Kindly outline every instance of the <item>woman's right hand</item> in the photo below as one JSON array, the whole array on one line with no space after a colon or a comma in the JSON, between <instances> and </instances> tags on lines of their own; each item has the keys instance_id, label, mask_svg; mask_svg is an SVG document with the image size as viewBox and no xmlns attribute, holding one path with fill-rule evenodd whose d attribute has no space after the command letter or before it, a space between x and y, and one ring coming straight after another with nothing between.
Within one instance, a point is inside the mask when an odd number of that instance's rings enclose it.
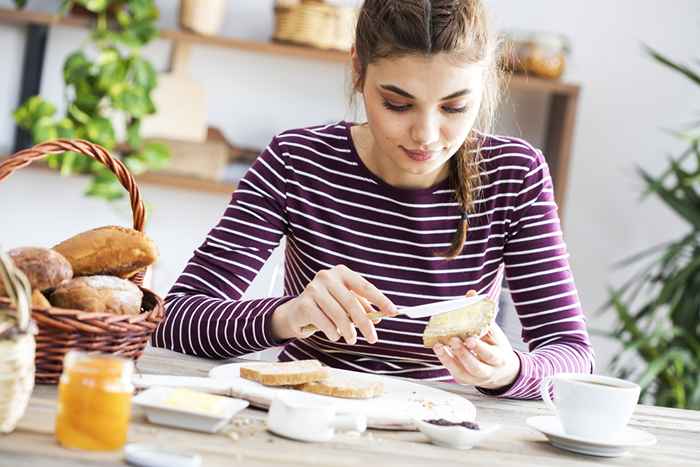
<instances>
[{"instance_id":1,"label":"woman's right hand","mask_svg":"<svg viewBox=\"0 0 700 467\"><path fill-rule=\"evenodd\" d=\"M307 338L317 330L321 330L331 341L337 341L342 336L348 344L356 344L358 328L368 343L376 343L378 338L374 324L378 322L370 319L367 313L376 313L371 304L378 307L383 316L396 316L398 312L394 304L377 288L357 273L341 264L332 268L319 271L300 295L278 307L272 315L271 324L273 337L280 340L292 338Z\"/></svg>"}]
</instances>

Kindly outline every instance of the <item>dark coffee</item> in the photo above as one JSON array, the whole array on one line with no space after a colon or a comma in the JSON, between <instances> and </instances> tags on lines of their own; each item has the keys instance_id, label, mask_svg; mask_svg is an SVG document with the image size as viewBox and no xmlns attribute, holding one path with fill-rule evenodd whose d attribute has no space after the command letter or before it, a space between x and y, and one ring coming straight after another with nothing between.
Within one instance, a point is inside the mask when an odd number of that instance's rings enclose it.
<instances>
[{"instance_id":1,"label":"dark coffee","mask_svg":"<svg viewBox=\"0 0 700 467\"><path fill-rule=\"evenodd\" d=\"M603 382L594 381L580 380L579 380L574 380L580 383L607 387L616 388L622 388L624 387L616 384Z\"/></svg>"}]
</instances>

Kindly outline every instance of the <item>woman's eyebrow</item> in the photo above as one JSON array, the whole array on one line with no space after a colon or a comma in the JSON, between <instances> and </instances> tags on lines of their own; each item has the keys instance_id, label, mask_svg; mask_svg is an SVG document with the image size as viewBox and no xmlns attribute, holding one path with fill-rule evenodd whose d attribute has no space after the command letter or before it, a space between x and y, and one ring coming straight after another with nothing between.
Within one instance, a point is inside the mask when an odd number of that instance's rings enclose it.
<instances>
[{"instance_id":1,"label":"woman's eyebrow","mask_svg":"<svg viewBox=\"0 0 700 467\"><path fill-rule=\"evenodd\" d=\"M406 91L394 85L380 85L381 88L394 93L410 99L415 99L415 97ZM462 89L464 90L457 91L447 96L443 97L440 101L443 101L452 99L466 95L470 93L470 89Z\"/></svg>"}]
</instances>

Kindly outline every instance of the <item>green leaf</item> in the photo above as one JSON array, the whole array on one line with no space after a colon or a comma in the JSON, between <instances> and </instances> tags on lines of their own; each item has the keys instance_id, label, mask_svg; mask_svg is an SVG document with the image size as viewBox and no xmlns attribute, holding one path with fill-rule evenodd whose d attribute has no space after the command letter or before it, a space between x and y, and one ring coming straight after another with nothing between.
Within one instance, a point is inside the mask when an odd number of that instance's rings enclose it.
<instances>
[{"instance_id":1,"label":"green leaf","mask_svg":"<svg viewBox=\"0 0 700 467\"><path fill-rule=\"evenodd\" d=\"M127 141L130 147L134 150L141 148L143 142L140 133L141 123L141 119L134 119L127 127Z\"/></svg>"},{"instance_id":2,"label":"green leaf","mask_svg":"<svg viewBox=\"0 0 700 467\"><path fill-rule=\"evenodd\" d=\"M25 129L30 130L38 120L44 117L53 117L56 112L55 106L39 96L32 96L25 103L16 110L13 115L18 125Z\"/></svg>"},{"instance_id":3,"label":"green leaf","mask_svg":"<svg viewBox=\"0 0 700 467\"><path fill-rule=\"evenodd\" d=\"M65 82L70 84L86 79L91 73L92 64L81 50L69 55L64 63L63 73Z\"/></svg>"},{"instance_id":4,"label":"green leaf","mask_svg":"<svg viewBox=\"0 0 700 467\"><path fill-rule=\"evenodd\" d=\"M113 201L124 197L124 189L115 178L114 180L108 181L93 179L86 192L84 193L88 196L102 198L109 201Z\"/></svg>"},{"instance_id":5,"label":"green leaf","mask_svg":"<svg viewBox=\"0 0 700 467\"><path fill-rule=\"evenodd\" d=\"M124 160L125 165L127 166L131 173L135 175L139 175L144 173L148 170L148 166L144 160L137 155L135 156L129 157Z\"/></svg>"},{"instance_id":6,"label":"green leaf","mask_svg":"<svg viewBox=\"0 0 700 467\"><path fill-rule=\"evenodd\" d=\"M58 122L56 126L58 137L61 138L70 139L75 137L75 126L72 120L66 117L62 119Z\"/></svg>"},{"instance_id":7,"label":"green leaf","mask_svg":"<svg viewBox=\"0 0 700 467\"><path fill-rule=\"evenodd\" d=\"M129 68L133 78L134 84L145 89L147 91L153 90L157 83L157 73L151 64L147 61L140 57L132 57Z\"/></svg>"},{"instance_id":8,"label":"green leaf","mask_svg":"<svg viewBox=\"0 0 700 467\"><path fill-rule=\"evenodd\" d=\"M102 117L91 119L86 125L87 135L87 139L92 142L101 145L110 151L116 144L116 136L111 121Z\"/></svg>"},{"instance_id":9,"label":"green leaf","mask_svg":"<svg viewBox=\"0 0 700 467\"><path fill-rule=\"evenodd\" d=\"M668 67L682 74L700 86L700 75L694 72L687 67L683 65L676 63L665 57L655 50L648 46L644 46L648 54L652 56L655 60Z\"/></svg>"},{"instance_id":10,"label":"green leaf","mask_svg":"<svg viewBox=\"0 0 700 467\"><path fill-rule=\"evenodd\" d=\"M673 192L665 188L662 184L660 180L654 178L643 170L640 170L642 177L648 185L649 189L655 192L667 205L670 208L690 223L695 230L700 230L700 210L695 209L692 205L689 205L676 197Z\"/></svg>"},{"instance_id":11,"label":"green leaf","mask_svg":"<svg viewBox=\"0 0 700 467\"><path fill-rule=\"evenodd\" d=\"M124 88L119 90L119 92L112 96L113 101L113 105L116 109L123 110L133 117L139 119L149 114L152 106L152 103L148 97L144 89L139 87L131 87L129 88Z\"/></svg>"},{"instance_id":12,"label":"green leaf","mask_svg":"<svg viewBox=\"0 0 700 467\"><path fill-rule=\"evenodd\" d=\"M16 6L17 9L22 9L26 6L27 2L27 0L14 0L14 2Z\"/></svg>"},{"instance_id":13,"label":"green leaf","mask_svg":"<svg viewBox=\"0 0 700 467\"><path fill-rule=\"evenodd\" d=\"M55 123L51 117L40 117L37 121L32 128L32 137L34 144L39 143L58 138L58 131L56 127Z\"/></svg>"},{"instance_id":14,"label":"green leaf","mask_svg":"<svg viewBox=\"0 0 700 467\"><path fill-rule=\"evenodd\" d=\"M165 168L170 160L170 152L168 147L164 144L153 142L149 142L144 145L143 153L143 158L150 170L159 170Z\"/></svg>"},{"instance_id":15,"label":"green leaf","mask_svg":"<svg viewBox=\"0 0 700 467\"><path fill-rule=\"evenodd\" d=\"M107 8L110 2L109 0L78 0L78 3L82 4L86 9L94 13L99 13L104 12Z\"/></svg>"},{"instance_id":16,"label":"green leaf","mask_svg":"<svg viewBox=\"0 0 700 467\"><path fill-rule=\"evenodd\" d=\"M647 388L657 377L660 373L667 369L668 365L674 357L674 354L670 353L661 356L650 363L643 374L638 383L641 388Z\"/></svg>"},{"instance_id":17,"label":"green leaf","mask_svg":"<svg viewBox=\"0 0 700 467\"><path fill-rule=\"evenodd\" d=\"M89 114L82 110L74 103L68 107L68 112L69 116L73 118L73 119L81 124L86 125L90 122L91 118Z\"/></svg>"}]
</instances>

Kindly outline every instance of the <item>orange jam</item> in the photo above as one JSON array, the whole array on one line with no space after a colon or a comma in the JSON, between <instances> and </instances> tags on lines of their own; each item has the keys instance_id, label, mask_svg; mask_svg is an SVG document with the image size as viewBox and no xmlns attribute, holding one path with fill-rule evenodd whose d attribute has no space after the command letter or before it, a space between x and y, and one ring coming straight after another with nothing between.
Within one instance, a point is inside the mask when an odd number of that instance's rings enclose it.
<instances>
[{"instance_id":1,"label":"orange jam","mask_svg":"<svg viewBox=\"0 0 700 467\"><path fill-rule=\"evenodd\" d=\"M64 365L58 388L58 412L56 422L56 438L63 447L95 451L105 451L121 449L126 441L131 408L133 361L113 356L69 351L64 360Z\"/></svg>"}]
</instances>

